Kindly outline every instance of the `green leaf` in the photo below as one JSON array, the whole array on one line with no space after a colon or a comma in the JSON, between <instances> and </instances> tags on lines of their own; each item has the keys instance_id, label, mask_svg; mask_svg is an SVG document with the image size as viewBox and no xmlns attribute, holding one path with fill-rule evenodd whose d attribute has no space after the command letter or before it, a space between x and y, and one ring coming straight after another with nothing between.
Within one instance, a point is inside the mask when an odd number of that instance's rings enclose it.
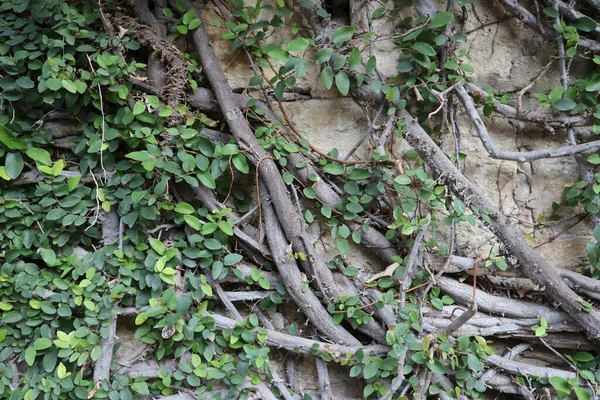
<instances>
[{"instance_id":1,"label":"green leaf","mask_svg":"<svg viewBox=\"0 0 600 400\"><path fill-rule=\"evenodd\" d=\"M358 168L354 168L349 172L348 177L349 179L354 180L362 180L367 179L371 177L371 173L367 170Z\"/></svg>"},{"instance_id":2,"label":"green leaf","mask_svg":"<svg viewBox=\"0 0 600 400\"><path fill-rule=\"evenodd\" d=\"M395 182L401 185L407 185L411 184L411 178L405 175L400 175L395 178Z\"/></svg>"},{"instance_id":3,"label":"green leaf","mask_svg":"<svg viewBox=\"0 0 600 400\"><path fill-rule=\"evenodd\" d=\"M61 84L63 88L64 88L69 92L74 94L77 93L77 87L75 83L72 80L68 79L64 79L66 80L62 80Z\"/></svg>"},{"instance_id":4,"label":"green leaf","mask_svg":"<svg viewBox=\"0 0 600 400\"><path fill-rule=\"evenodd\" d=\"M336 29L336 30L333 35L333 43L337 45L347 41L351 39L356 29L354 26L343 26Z\"/></svg>"},{"instance_id":5,"label":"green leaf","mask_svg":"<svg viewBox=\"0 0 600 400\"><path fill-rule=\"evenodd\" d=\"M42 258L45 263L49 266L54 266L56 263L56 255L54 251L54 250L47 248L41 248L39 251Z\"/></svg>"},{"instance_id":6,"label":"green leaf","mask_svg":"<svg viewBox=\"0 0 600 400\"><path fill-rule=\"evenodd\" d=\"M188 25L188 29L191 30L193 30L199 27L199 25L200 27L202 22L198 18L194 18Z\"/></svg>"},{"instance_id":7,"label":"green leaf","mask_svg":"<svg viewBox=\"0 0 600 400\"><path fill-rule=\"evenodd\" d=\"M146 161L153 160L154 158L149 152L145 151L135 151L137 152L132 152L128 154L126 154L126 157L134 160L143 162Z\"/></svg>"},{"instance_id":8,"label":"green leaf","mask_svg":"<svg viewBox=\"0 0 600 400\"><path fill-rule=\"evenodd\" d=\"M35 83L27 76L21 76L16 80L16 84L20 87L24 89L32 89L35 85Z\"/></svg>"},{"instance_id":9,"label":"green leaf","mask_svg":"<svg viewBox=\"0 0 600 400\"><path fill-rule=\"evenodd\" d=\"M591 398L589 392L579 387L575 387L574 385L573 389L575 393L577 400L590 400Z\"/></svg>"},{"instance_id":10,"label":"green leaf","mask_svg":"<svg viewBox=\"0 0 600 400\"><path fill-rule=\"evenodd\" d=\"M580 351L573 355L573 359L580 362L587 362L592 361L595 357L591 354L587 352L583 351Z\"/></svg>"},{"instance_id":11,"label":"green leaf","mask_svg":"<svg viewBox=\"0 0 600 400\"><path fill-rule=\"evenodd\" d=\"M469 367L472 371L477 372L482 371L484 368L483 364L475 354L468 354L467 358L467 362Z\"/></svg>"},{"instance_id":12,"label":"green leaf","mask_svg":"<svg viewBox=\"0 0 600 400\"><path fill-rule=\"evenodd\" d=\"M338 325L342 322L344 318L344 314L338 313L339 314L334 314L332 320L333 318L333 321L334 325Z\"/></svg>"},{"instance_id":13,"label":"green leaf","mask_svg":"<svg viewBox=\"0 0 600 400\"><path fill-rule=\"evenodd\" d=\"M100 357L101 353L101 347L99 346L95 346L92 350L90 354L90 358L94 361L95 361ZM139 315L144 315L142 314L141 314Z\"/></svg>"},{"instance_id":14,"label":"green leaf","mask_svg":"<svg viewBox=\"0 0 600 400\"><path fill-rule=\"evenodd\" d=\"M236 264L242 261L243 257L242 255L236 254L228 254L224 257L223 261L225 266L231 266Z\"/></svg>"},{"instance_id":15,"label":"green leaf","mask_svg":"<svg viewBox=\"0 0 600 400\"><path fill-rule=\"evenodd\" d=\"M564 90L562 86L557 86L559 87L555 87L548 95L548 99L552 102L556 101L562 97Z\"/></svg>"},{"instance_id":16,"label":"green leaf","mask_svg":"<svg viewBox=\"0 0 600 400\"><path fill-rule=\"evenodd\" d=\"M35 161L48 166L52 164L50 153L44 149L40 148L29 148L26 152L27 156L28 156Z\"/></svg>"},{"instance_id":17,"label":"green leaf","mask_svg":"<svg viewBox=\"0 0 600 400\"><path fill-rule=\"evenodd\" d=\"M246 158L243 153L237 153L239 154L235 154L232 158L232 161L236 169L241 172L245 174L249 174L249 167Z\"/></svg>"},{"instance_id":18,"label":"green leaf","mask_svg":"<svg viewBox=\"0 0 600 400\"><path fill-rule=\"evenodd\" d=\"M10 177L6 172L6 170L4 166L0 166L0 178L1 178L8 181L12 179Z\"/></svg>"},{"instance_id":19,"label":"green leaf","mask_svg":"<svg viewBox=\"0 0 600 400\"><path fill-rule=\"evenodd\" d=\"M162 256L163 255L165 251L165 247L163 243L161 241L154 238L150 238L149 241L152 248L155 252Z\"/></svg>"},{"instance_id":20,"label":"green leaf","mask_svg":"<svg viewBox=\"0 0 600 400\"><path fill-rule=\"evenodd\" d=\"M233 230L231 226L227 221L223 220L222 220L217 223L220 230L229 236L233 236Z\"/></svg>"},{"instance_id":21,"label":"green leaf","mask_svg":"<svg viewBox=\"0 0 600 400\"><path fill-rule=\"evenodd\" d=\"M24 149L28 146L24 140L16 138L10 130L5 125L0 125L0 142L9 149L14 150L19 150Z\"/></svg>"},{"instance_id":22,"label":"green leaf","mask_svg":"<svg viewBox=\"0 0 600 400\"><path fill-rule=\"evenodd\" d=\"M336 86L340 93L344 96L348 95L350 83L347 74L343 71L340 72L335 75L335 80Z\"/></svg>"},{"instance_id":23,"label":"green leaf","mask_svg":"<svg viewBox=\"0 0 600 400\"><path fill-rule=\"evenodd\" d=\"M431 359L433 360L428 360L426 363L427 368L433 372L441 375L445 373L445 370L443 364L439 361L435 359Z\"/></svg>"},{"instance_id":24,"label":"green leaf","mask_svg":"<svg viewBox=\"0 0 600 400\"><path fill-rule=\"evenodd\" d=\"M25 352L25 359L26 363L30 366L34 366L33 365L35 361L36 354L37 354L35 349L32 347L28 347Z\"/></svg>"},{"instance_id":25,"label":"green leaf","mask_svg":"<svg viewBox=\"0 0 600 400\"><path fill-rule=\"evenodd\" d=\"M65 216L67 212L61 208L55 208L51 210L46 214L46 220L47 220L51 221L60 219Z\"/></svg>"},{"instance_id":26,"label":"green leaf","mask_svg":"<svg viewBox=\"0 0 600 400\"><path fill-rule=\"evenodd\" d=\"M200 220L196 217L192 215L184 215L183 217L186 223L191 227L196 230L200 231L202 227L202 224Z\"/></svg>"},{"instance_id":27,"label":"green leaf","mask_svg":"<svg viewBox=\"0 0 600 400\"><path fill-rule=\"evenodd\" d=\"M549 383L553 386L556 391L559 398L563 398L569 395L570 391L570 388L567 380L561 377L557 376L554 376L549 379Z\"/></svg>"},{"instance_id":28,"label":"green leaf","mask_svg":"<svg viewBox=\"0 0 600 400\"><path fill-rule=\"evenodd\" d=\"M52 342L50 339L46 338L40 338L36 339L33 346L35 350L43 350L48 348L52 346Z\"/></svg>"},{"instance_id":29,"label":"green leaf","mask_svg":"<svg viewBox=\"0 0 600 400\"><path fill-rule=\"evenodd\" d=\"M341 164L337 163L327 163L323 168L324 171L329 174L334 175L341 175L345 173L345 169L344 168Z\"/></svg>"},{"instance_id":30,"label":"green leaf","mask_svg":"<svg viewBox=\"0 0 600 400\"><path fill-rule=\"evenodd\" d=\"M173 113L173 108L169 105L164 106L159 112L159 116L162 117L168 117L172 115ZM135 114L135 111L134 112Z\"/></svg>"},{"instance_id":31,"label":"green leaf","mask_svg":"<svg viewBox=\"0 0 600 400\"><path fill-rule=\"evenodd\" d=\"M336 244L337 246L339 251L343 254L347 254L349 250L349 244L347 240L345 239L339 239Z\"/></svg>"},{"instance_id":32,"label":"green leaf","mask_svg":"<svg viewBox=\"0 0 600 400\"><path fill-rule=\"evenodd\" d=\"M568 111L576 107L577 104L572 100L570 99L560 99L556 101L552 104L553 108L559 111Z\"/></svg>"},{"instance_id":33,"label":"green leaf","mask_svg":"<svg viewBox=\"0 0 600 400\"><path fill-rule=\"evenodd\" d=\"M15 179L20 175L24 167L24 163L22 158L21 153L11 153L6 153L5 164L5 172L10 178Z\"/></svg>"},{"instance_id":34,"label":"green leaf","mask_svg":"<svg viewBox=\"0 0 600 400\"><path fill-rule=\"evenodd\" d=\"M433 15L430 21L429 26L431 28L436 28L441 27L446 25L452 20L454 16L452 13L448 12L440 12L434 15Z\"/></svg>"},{"instance_id":35,"label":"green leaf","mask_svg":"<svg viewBox=\"0 0 600 400\"><path fill-rule=\"evenodd\" d=\"M196 211L195 210L189 203L183 202L179 202L176 206L174 210L176 212L182 214L192 214Z\"/></svg>"},{"instance_id":36,"label":"green leaf","mask_svg":"<svg viewBox=\"0 0 600 400\"><path fill-rule=\"evenodd\" d=\"M59 79L54 78L50 78L46 80L46 85L50 90L55 91L59 90L62 86L62 81Z\"/></svg>"},{"instance_id":37,"label":"green leaf","mask_svg":"<svg viewBox=\"0 0 600 400\"><path fill-rule=\"evenodd\" d=\"M210 172L211 171L205 171L197 174L197 176L201 183L205 186L210 189L216 189L216 184L214 178Z\"/></svg>"},{"instance_id":38,"label":"green leaf","mask_svg":"<svg viewBox=\"0 0 600 400\"><path fill-rule=\"evenodd\" d=\"M553 8L546 8L542 11L548 16L554 18L558 17L560 15L557 9Z\"/></svg>"},{"instance_id":39,"label":"green leaf","mask_svg":"<svg viewBox=\"0 0 600 400\"><path fill-rule=\"evenodd\" d=\"M590 79L586 85L585 90L589 92L595 92L600 90L600 74L594 74L592 78L593 79Z\"/></svg>"},{"instance_id":40,"label":"green leaf","mask_svg":"<svg viewBox=\"0 0 600 400\"><path fill-rule=\"evenodd\" d=\"M138 115L145 111L146 110L146 106L144 102L140 101L137 101L135 105L134 104L133 113L134 115Z\"/></svg>"},{"instance_id":41,"label":"green leaf","mask_svg":"<svg viewBox=\"0 0 600 400\"><path fill-rule=\"evenodd\" d=\"M277 48L267 53L273 60L285 63L289 61L291 57L288 52L287 50Z\"/></svg>"},{"instance_id":42,"label":"green leaf","mask_svg":"<svg viewBox=\"0 0 600 400\"><path fill-rule=\"evenodd\" d=\"M222 262L218 261L216 262L214 262L212 266L212 278L216 280L217 279L220 277L224 269L224 266Z\"/></svg>"},{"instance_id":43,"label":"green leaf","mask_svg":"<svg viewBox=\"0 0 600 400\"><path fill-rule=\"evenodd\" d=\"M413 50L414 49L425 56L435 56L436 54L435 50L429 44L422 42L417 42L412 45Z\"/></svg>"},{"instance_id":44,"label":"green leaf","mask_svg":"<svg viewBox=\"0 0 600 400\"><path fill-rule=\"evenodd\" d=\"M585 32L589 32L594 31L597 27L598 26L596 22L592 19L586 16L585 16L581 18L580 18L575 22L574 26L579 30Z\"/></svg>"},{"instance_id":45,"label":"green leaf","mask_svg":"<svg viewBox=\"0 0 600 400\"><path fill-rule=\"evenodd\" d=\"M131 390L132 390L137 393L144 395L148 395L149 393L148 384L145 382L137 382L132 385L131 386Z\"/></svg>"},{"instance_id":46,"label":"green leaf","mask_svg":"<svg viewBox=\"0 0 600 400\"><path fill-rule=\"evenodd\" d=\"M333 53L333 49L331 48L323 48L318 51L318 52L316 56L316 63L318 64L322 64L329 61Z\"/></svg>"},{"instance_id":47,"label":"green leaf","mask_svg":"<svg viewBox=\"0 0 600 400\"><path fill-rule=\"evenodd\" d=\"M354 48L350 54L348 58L348 66L349 70L353 71L358 69L360 67L361 63L361 54L359 49L358 48Z\"/></svg>"},{"instance_id":48,"label":"green leaf","mask_svg":"<svg viewBox=\"0 0 600 400\"><path fill-rule=\"evenodd\" d=\"M310 44L309 40L308 40L304 38L298 38L294 39L288 44L287 49L289 51L302 51L306 49L309 45Z\"/></svg>"},{"instance_id":49,"label":"green leaf","mask_svg":"<svg viewBox=\"0 0 600 400\"><path fill-rule=\"evenodd\" d=\"M379 373L379 366L374 362L370 362L364 367L363 371L363 375L366 380L370 379L378 375Z\"/></svg>"},{"instance_id":50,"label":"green leaf","mask_svg":"<svg viewBox=\"0 0 600 400\"><path fill-rule=\"evenodd\" d=\"M331 88L333 84L333 73L330 67L327 67L323 69L321 76L322 81L324 86L327 90L331 89Z\"/></svg>"}]
</instances>

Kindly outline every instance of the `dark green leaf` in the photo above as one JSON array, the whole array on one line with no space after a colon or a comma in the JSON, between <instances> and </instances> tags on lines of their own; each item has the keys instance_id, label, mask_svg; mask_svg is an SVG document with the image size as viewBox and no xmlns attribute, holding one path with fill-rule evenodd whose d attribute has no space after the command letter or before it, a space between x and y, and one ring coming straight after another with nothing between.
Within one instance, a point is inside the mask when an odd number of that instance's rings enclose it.
<instances>
[{"instance_id":1,"label":"dark green leaf","mask_svg":"<svg viewBox=\"0 0 600 400\"><path fill-rule=\"evenodd\" d=\"M568 111L576 107L577 104L572 100L570 99L560 99L555 102L552 105L553 108L559 111Z\"/></svg>"},{"instance_id":2,"label":"dark green leaf","mask_svg":"<svg viewBox=\"0 0 600 400\"><path fill-rule=\"evenodd\" d=\"M440 12L434 15L433 15L430 21L429 26L430 28L434 28L441 27L446 25L451 21L454 16L452 13L448 12Z\"/></svg>"},{"instance_id":3,"label":"dark green leaf","mask_svg":"<svg viewBox=\"0 0 600 400\"><path fill-rule=\"evenodd\" d=\"M22 158L21 153L11 153L6 153L5 166L5 171L8 176L12 179L16 179L21 173L24 167L24 163Z\"/></svg>"},{"instance_id":4,"label":"dark green leaf","mask_svg":"<svg viewBox=\"0 0 600 400\"><path fill-rule=\"evenodd\" d=\"M335 44L339 44L347 41L351 39L356 29L354 26L344 26L337 28L333 35L333 43Z\"/></svg>"},{"instance_id":5,"label":"dark green leaf","mask_svg":"<svg viewBox=\"0 0 600 400\"><path fill-rule=\"evenodd\" d=\"M592 19L586 16L580 18L575 22L574 26L579 30L585 32L590 32L596 29L597 27L597 23Z\"/></svg>"},{"instance_id":6,"label":"dark green leaf","mask_svg":"<svg viewBox=\"0 0 600 400\"><path fill-rule=\"evenodd\" d=\"M422 42L417 42L412 45L413 50L414 49L425 56L435 56L436 54L435 50L429 44Z\"/></svg>"},{"instance_id":7,"label":"dark green leaf","mask_svg":"<svg viewBox=\"0 0 600 400\"><path fill-rule=\"evenodd\" d=\"M63 88L64 88L69 92L74 94L77 93L77 87L75 83L72 80L68 79L64 79L66 80L62 80L61 84Z\"/></svg>"},{"instance_id":8,"label":"dark green leaf","mask_svg":"<svg viewBox=\"0 0 600 400\"><path fill-rule=\"evenodd\" d=\"M322 81L324 86L327 90L331 89L331 88L333 84L333 73L330 67L327 67L323 69L321 76Z\"/></svg>"},{"instance_id":9,"label":"dark green leaf","mask_svg":"<svg viewBox=\"0 0 600 400\"><path fill-rule=\"evenodd\" d=\"M196 230L200 231L202 227L202 224L200 220L196 217L192 215L184 215L184 219L189 226Z\"/></svg>"},{"instance_id":10,"label":"dark green leaf","mask_svg":"<svg viewBox=\"0 0 600 400\"><path fill-rule=\"evenodd\" d=\"M239 154L235 154L232 158L232 161L236 169L241 172L245 174L249 174L249 168L245 155L241 153L237 153Z\"/></svg>"},{"instance_id":11,"label":"dark green leaf","mask_svg":"<svg viewBox=\"0 0 600 400\"><path fill-rule=\"evenodd\" d=\"M370 362L364 367L363 371L363 375L366 380L370 379L378 375L379 373L379 366L374 362Z\"/></svg>"},{"instance_id":12,"label":"dark green leaf","mask_svg":"<svg viewBox=\"0 0 600 400\"><path fill-rule=\"evenodd\" d=\"M327 62L331 57L333 53L333 49L329 48L323 48L318 51L318 52L316 56L316 60L317 64L321 64Z\"/></svg>"},{"instance_id":13,"label":"dark green leaf","mask_svg":"<svg viewBox=\"0 0 600 400\"><path fill-rule=\"evenodd\" d=\"M149 393L148 384L145 382L136 382L138 383L134 383L131 387L131 391L132 390L137 393L144 395L148 395Z\"/></svg>"},{"instance_id":14,"label":"dark green leaf","mask_svg":"<svg viewBox=\"0 0 600 400\"><path fill-rule=\"evenodd\" d=\"M35 361L36 354L37 354L35 349L31 346L27 348L25 352L25 359L26 363L30 366L34 366L33 365Z\"/></svg>"},{"instance_id":15,"label":"dark green leaf","mask_svg":"<svg viewBox=\"0 0 600 400\"><path fill-rule=\"evenodd\" d=\"M28 146L24 140L16 138L10 130L4 125L0 125L0 142L5 145L8 149L17 150L24 149Z\"/></svg>"},{"instance_id":16,"label":"dark green leaf","mask_svg":"<svg viewBox=\"0 0 600 400\"><path fill-rule=\"evenodd\" d=\"M20 87L24 89L30 89L34 87L35 85L33 81L27 76L21 76L16 80L16 84Z\"/></svg>"},{"instance_id":17,"label":"dark green leaf","mask_svg":"<svg viewBox=\"0 0 600 400\"><path fill-rule=\"evenodd\" d=\"M54 266L56 263L56 255L54 251L54 250L47 248L43 248L41 249L40 250L40 254L45 263L49 266Z\"/></svg>"},{"instance_id":18,"label":"dark green leaf","mask_svg":"<svg viewBox=\"0 0 600 400\"><path fill-rule=\"evenodd\" d=\"M558 376L554 376L550 378L549 377L549 382L554 388L557 392L559 398L563 398L567 396L570 392L570 388L567 380L564 378Z\"/></svg>"},{"instance_id":19,"label":"dark green leaf","mask_svg":"<svg viewBox=\"0 0 600 400\"><path fill-rule=\"evenodd\" d=\"M288 45L287 50L290 51L302 51L306 49L309 45L310 43L307 39L303 38L296 38L291 41Z\"/></svg>"},{"instance_id":20,"label":"dark green leaf","mask_svg":"<svg viewBox=\"0 0 600 400\"><path fill-rule=\"evenodd\" d=\"M244 257L238 254L229 254L225 256L223 260L225 266L231 266L236 264L242 261L243 258Z\"/></svg>"},{"instance_id":21,"label":"dark green leaf","mask_svg":"<svg viewBox=\"0 0 600 400\"><path fill-rule=\"evenodd\" d=\"M335 75L335 80L336 86L340 93L344 96L346 96L349 92L350 83L347 74L343 71L340 72Z\"/></svg>"},{"instance_id":22,"label":"dark green leaf","mask_svg":"<svg viewBox=\"0 0 600 400\"><path fill-rule=\"evenodd\" d=\"M334 175L341 175L345 172L344 168L341 164L335 163L327 163L323 168L324 171L329 174Z\"/></svg>"},{"instance_id":23,"label":"dark green leaf","mask_svg":"<svg viewBox=\"0 0 600 400\"><path fill-rule=\"evenodd\" d=\"M27 156L28 156L35 161L40 162L40 163L48 166L52 164L50 153L44 149L40 148L29 148L26 152Z\"/></svg>"},{"instance_id":24,"label":"dark green leaf","mask_svg":"<svg viewBox=\"0 0 600 400\"><path fill-rule=\"evenodd\" d=\"M573 355L573 359L580 362L587 362L592 361L595 357L591 354L587 352L583 351L580 351Z\"/></svg>"},{"instance_id":25,"label":"dark green leaf","mask_svg":"<svg viewBox=\"0 0 600 400\"><path fill-rule=\"evenodd\" d=\"M290 60L290 56L287 50L281 49L278 48L269 52L268 53L269 57L276 61L280 62L285 63Z\"/></svg>"},{"instance_id":26,"label":"dark green leaf","mask_svg":"<svg viewBox=\"0 0 600 400\"><path fill-rule=\"evenodd\" d=\"M183 202L179 202L176 206L174 210L178 213L183 214L192 214L196 211L195 210L189 203Z\"/></svg>"},{"instance_id":27,"label":"dark green leaf","mask_svg":"<svg viewBox=\"0 0 600 400\"><path fill-rule=\"evenodd\" d=\"M36 339L33 346L35 350L43 350L49 348L51 345L52 347L52 342L50 339L46 338L39 338L37 339Z\"/></svg>"}]
</instances>

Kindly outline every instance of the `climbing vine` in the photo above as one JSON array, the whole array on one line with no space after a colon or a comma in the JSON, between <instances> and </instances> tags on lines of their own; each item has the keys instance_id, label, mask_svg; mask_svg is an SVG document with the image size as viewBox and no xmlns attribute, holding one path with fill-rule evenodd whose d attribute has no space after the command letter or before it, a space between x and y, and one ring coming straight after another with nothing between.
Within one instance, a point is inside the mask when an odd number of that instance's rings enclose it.
<instances>
[{"instance_id":1,"label":"climbing vine","mask_svg":"<svg viewBox=\"0 0 600 400\"><path fill-rule=\"evenodd\" d=\"M363 398L481 398L490 390L533 396L552 389L559 398L591 399L598 394L598 279L600 268L600 228L596 226L587 250L591 267L585 274L550 271L528 245L539 245L532 236L521 235L460 172L460 162L469 156L458 147L456 118L459 99L490 157L522 162L549 157L577 156L582 180L565 185L563 204L553 204L554 214L537 218L536 229L565 218L573 208L582 214L575 222L598 217L600 185L598 142L574 143L571 130L580 123L599 133L597 42L582 36L598 29L596 19L567 12L557 3L534 17L515 2L504 2L506 9L559 43L558 56L563 82L547 93L534 93L541 107L551 107L556 113L536 116L521 109L521 92L514 95L474 86L476 72L458 16L475 2L463 0L438 13L428 1L415 1L416 17L402 16L412 8L403 1L362 5L365 18L319 2L215 3L216 15L183 0L122 2L7 0L0 5L0 397L12 399L129 399L140 396L188 396L192 398L249 398L254 390L260 398L313 398L278 375L279 351L300 352L314 356L321 371L321 398L333 398L326 368L341 368L349 377L360 378ZM349 154L320 151L292 125L282 103L311 69L317 69L323 89L354 98L366 111L370 130ZM482 293L476 276L517 269L545 288L551 301L561 303L563 313L543 304L532 304L533 314L497 316L508 331L484 329L468 320L495 313L484 304L518 301ZM496 148L476 107L482 106L482 116L503 115L568 132L571 148L537 152L507 152ZM262 95L254 97L232 92L205 32L209 24L232 49L244 54L253 73L248 85ZM552 349L569 368L537 367L496 355L498 337L511 337L511 329ZM457 258L456 230L465 225L491 230L498 238L489 255ZM384 78L369 47L373 40L391 40L398 59L396 75ZM361 247L371 250L385 268L371 272L349 261L349 253ZM119 359L120 333L129 330L142 349L134 360ZM332 254L318 254L307 229L318 224L334 243ZM569 80L571 61L580 59L592 66L589 74ZM388 18L397 21L397 32L389 35L372 28L375 21ZM454 268L469 275L470 286L441 275ZM351 156L369 137L372 147L362 159ZM557 333L581 334L569 350ZM392 144L402 139L413 147L399 155ZM444 139L452 135L456 146L442 153ZM570 331L563 321L572 317L581 327ZM492 380L497 368L510 383ZM274 314L288 321L277 328ZM521 343L514 353L526 351Z\"/></svg>"}]
</instances>

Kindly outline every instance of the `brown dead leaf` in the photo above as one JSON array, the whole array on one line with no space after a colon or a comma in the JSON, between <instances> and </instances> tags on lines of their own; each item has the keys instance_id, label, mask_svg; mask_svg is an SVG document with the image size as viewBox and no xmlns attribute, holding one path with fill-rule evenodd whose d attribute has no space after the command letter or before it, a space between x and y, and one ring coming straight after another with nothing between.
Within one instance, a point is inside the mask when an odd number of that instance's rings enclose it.
<instances>
[{"instance_id":1,"label":"brown dead leaf","mask_svg":"<svg viewBox=\"0 0 600 400\"><path fill-rule=\"evenodd\" d=\"M119 26L119 31L118 35L120 39L121 38L129 31L121 26Z\"/></svg>"},{"instance_id":2,"label":"brown dead leaf","mask_svg":"<svg viewBox=\"0 0 600 400\"><path fill-rule=\"evenodd\" d=\"M399 263L392 263L383 271L380 273L374 275L364 283L368 283L367 284L379 279L383 277L391 277L395 271L400 265Z\"/></svg>"}]
</instances>

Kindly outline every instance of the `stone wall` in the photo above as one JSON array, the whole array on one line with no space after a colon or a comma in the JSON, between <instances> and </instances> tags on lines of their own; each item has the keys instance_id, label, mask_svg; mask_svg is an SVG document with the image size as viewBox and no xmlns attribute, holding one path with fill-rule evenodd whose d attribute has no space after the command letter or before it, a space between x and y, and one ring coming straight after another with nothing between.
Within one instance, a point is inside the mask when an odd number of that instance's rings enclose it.
<instances>
[{"instance_id":1,"label":"stone wall","mask_svg":"<svg viewBox=\"0 0 600 400\"><path fill-rule=\"evenodd\" d=\"M468 156L461 164L464 173L480 187L488 198L510 216L525 235L530 235L531 244L546 241L551 235L564 230L569 223L558 222L541 227L535 224L539 217L552 215L552 202L561 203L563 184L580 180L575 160L569 157L524 163L492 159L486 152L469 121L462 117L462 109L458 106L458 121L460 137L460 150ZM519 21L508 16L501 7L493 2L481 1L465 7L454 21L456 30L467 34L468 41L465 47L473 58L474 82L480 87L488 85L494 88L496 94L515 93L535 79L557 51L538 34L532 32ZM340 97L336 90L325 90L320 81L320 69L314 64L309 63L308 72L299 82L295 93L287 93L282 106L298 131L320 149L327 151L335 147L344 155L358 142L368 129L367 119L362 109L349 97ZM506 119L500 115L484 119L495 142L502 150L525 151L566 145L566 132L558 130L553 134L542 127ZM551 243L540 246L538 251L554 266L572 268L586 263L585 243L590 240L591 224L585 221L561 235ZM228 79L234 89L245 90L258 94L255 89L245 87L253 74L242 49L231 50L229 41L219 39L225 28L208 27L217 55L221 58ZM467 256L487 256L492 248L498 249L492 235L486 229L460 224L458 231L458 252ZM387 78L395 75L397 58L392 40L375 40L372 50L377 59L379 71ZM560 84L556 61L539 82L523 96L523 107L547 112L531 94L537 92L547 92ZM278 30L269 40L290 40L293 36L289 28L295 25L306 35L311 35L296 9L289 25ZM378 35L392 35L396 32L394 23L385 18L374 21L374 29ZM367 29L365 14L357 12L355 2L351 2L353 9L351 15L352 23L360 29ZM367 140L356 153L357 159L366 156L370 144ZM204 8L207 22L217 16L209 6ZM401 11L402 17L414 15L413 7L404 7ZM406 145L398 141L398 154L407 149ZM352 43L357 46L368 51L368 43ZM564 220L575 214L574 210L566 210ZM444 143L447 149L454 145L448 138ZM437 2L438 9L443 10L446 2ZM370 262L359 258L353 261L362 264ZM308 49L304 57L315 57ZM384 124L384 119L380 118L378 124Z\"/></svg>"}]
</instances>

